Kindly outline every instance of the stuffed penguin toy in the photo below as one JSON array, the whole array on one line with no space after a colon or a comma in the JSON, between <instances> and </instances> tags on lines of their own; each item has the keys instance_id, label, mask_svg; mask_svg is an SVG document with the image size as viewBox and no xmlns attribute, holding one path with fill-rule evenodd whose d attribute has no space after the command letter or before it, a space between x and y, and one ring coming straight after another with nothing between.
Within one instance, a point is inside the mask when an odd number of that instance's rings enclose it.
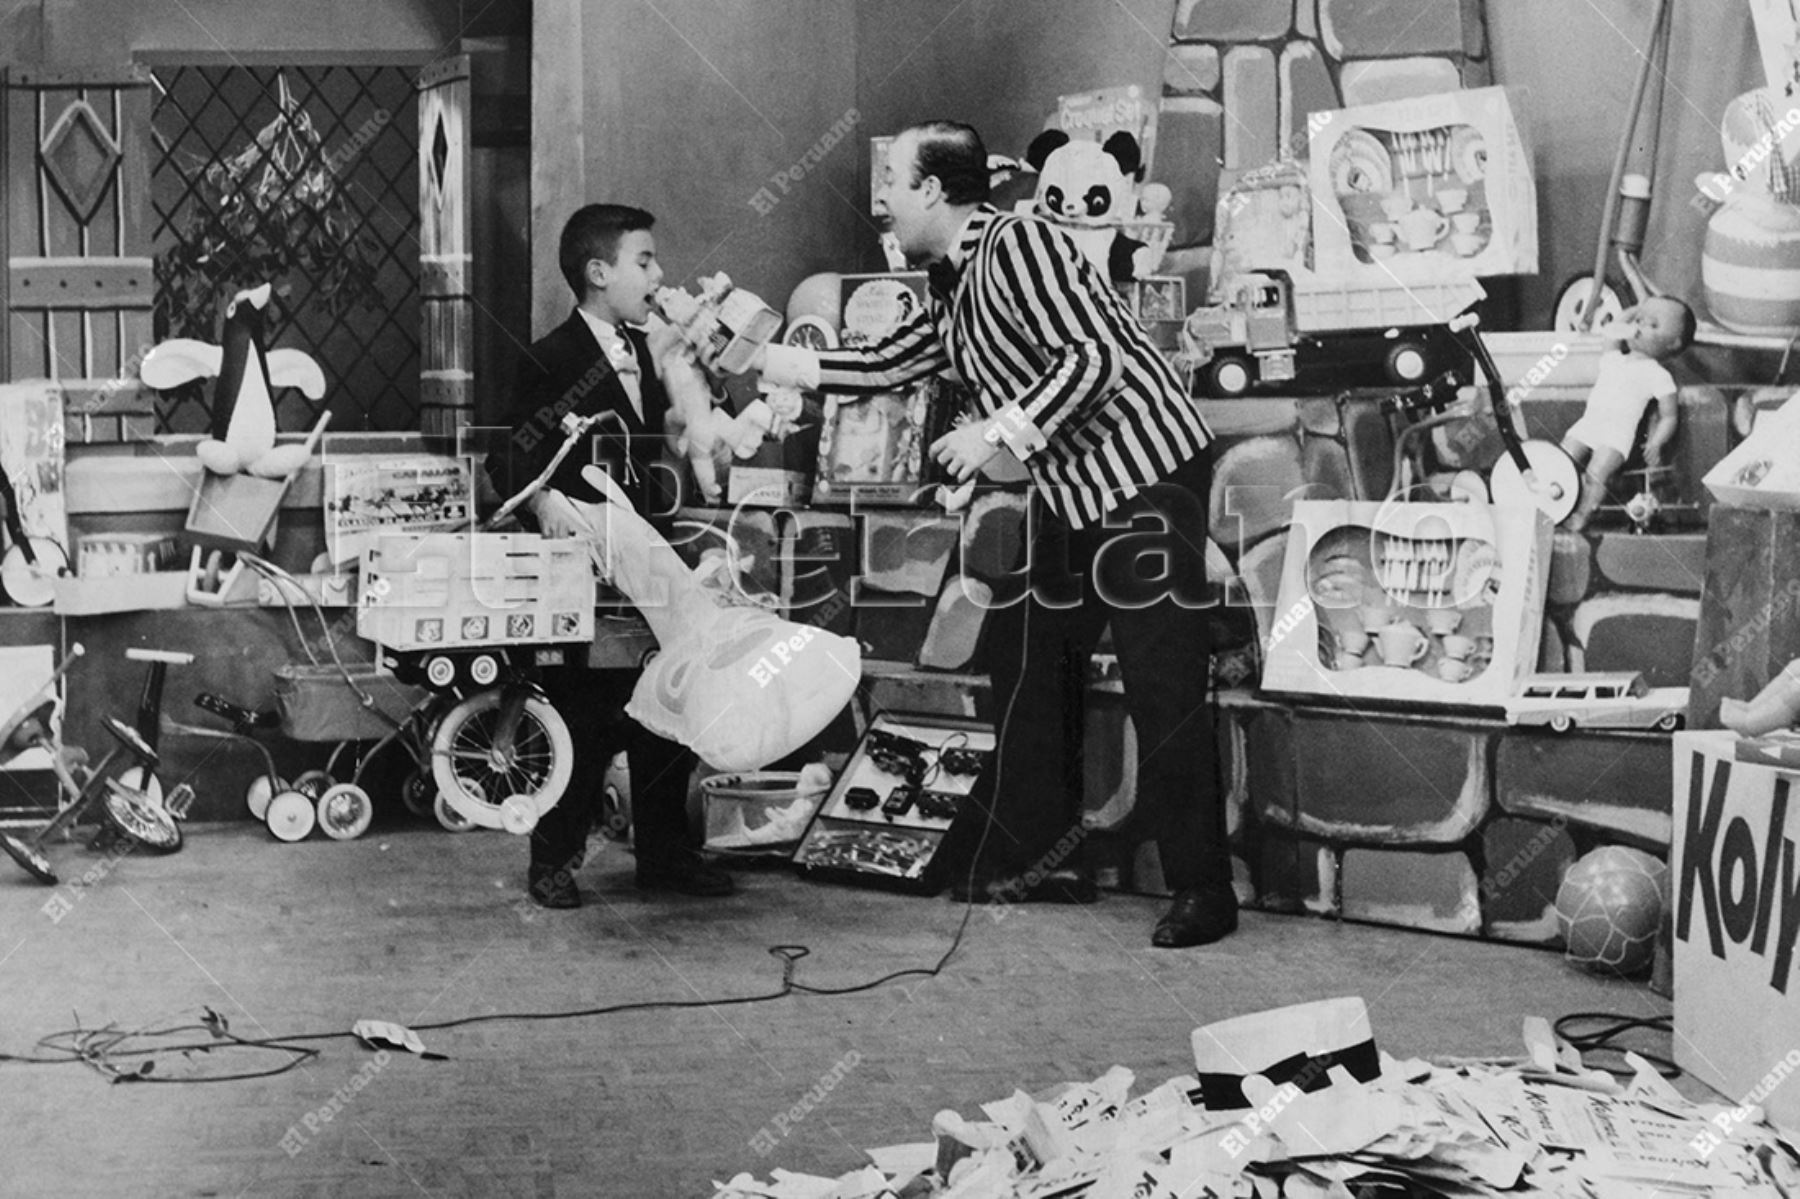
<instances>
[{"instance_id":1,"label":"stuffed penguin toy","mask_svg":"<svg viewBox=\"0 0 1800 1199\"><path fill-rule=\"evenodd\" d=\"M310 446L292 445L277 448L273 392L276 387L296 386L311 400L321 399L326 391L323 371L311 356L296 349L265 350L263 313L272 292L269 283L235 294L227 309L222 345L217 346L184 337L159 343L145 358L140 369L141 379L152 388L167 389L201 377L214 377L211 438L200 443L195 452L206 469L221 476L245 472L266 478L286 478L310 456Z\"/></svg>"},{"instance_id":2,"label":"stuffed penguin toy","mask_svg":"<svg viewBox=\"0 0 1800 1199\"><path fill-rule=\"evenodd\" d=\"M1138 217L1138 177L1142 166L1139 144L1129 132L1115 132L1102 143L1090 138L1072 138L1063 130L1051 129L1040 133L1029 145L1025 159L1038 174L1033 212L1063 227L1080 244L1085 254L1114 281L1127 281L1145 274L1140 258L1147 245L1127 235L1120 226Z\"/></svg>"}]
</instances>

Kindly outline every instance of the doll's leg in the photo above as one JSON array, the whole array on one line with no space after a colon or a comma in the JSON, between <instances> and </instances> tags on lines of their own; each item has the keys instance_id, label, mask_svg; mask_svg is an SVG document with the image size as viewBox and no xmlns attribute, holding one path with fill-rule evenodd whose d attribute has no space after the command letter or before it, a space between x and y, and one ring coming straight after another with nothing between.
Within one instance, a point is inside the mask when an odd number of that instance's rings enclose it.
<instances>
[{"instance_id":1,"label":"doll's leg","mask_svg":"<svg viewBox=\"0 0 1800 1199\"><path fill-rule=\"evenodd\" d=\"M1624 463L1624 456L1614 449L1602 446L1594 449L1584 471L1578 505L1565 522L1566 527L1574 531L1583 529L1604 500L1610 483Z\"/></svg>"},{"instance_id":2,"label":"doll's leg","mask_svg":"<svg viewBox=\"0 0 1800 1199\"><path fill-rule=\"evenodd\" d=\"M1800 659L1793 660L1749 702L1726 697L1721 701L1720 720L1727 728L1746 736L1761 736L1800 722Z\"/></svg>"}]
</instances>

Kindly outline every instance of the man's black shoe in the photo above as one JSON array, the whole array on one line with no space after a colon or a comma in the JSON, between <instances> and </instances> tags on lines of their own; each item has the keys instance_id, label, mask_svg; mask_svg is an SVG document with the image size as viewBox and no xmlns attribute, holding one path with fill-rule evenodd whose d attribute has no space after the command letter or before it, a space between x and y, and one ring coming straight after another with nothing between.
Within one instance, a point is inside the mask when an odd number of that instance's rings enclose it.
<instances>
[{"instance_id":1,"label":"man's black shoe","mask_svg":"<svg viewBox=\"0 0 1800 1199\"><path fill-rule=\"evenodd\" d=\"M570 872L566 870L540 871L534 869L528 872L528 892L533 902L544 908L561 910L578 908L581 903L579 890Z\"/></svg>"},{"instance_id":2,"label":"man's black shoe","mask_svg":"<svg viewBox=\"0 0 1800 1199\"><path fill-rule=\"evenodd\" d=\"M1084 905L1096 902L1098 898L1097 888L1091 874L1075 868L1063 868L1045 872L1031 871L1015 875L976 877L972 884L966 878L957 882L951 891L956 902L973 902L981 904L1050 903Z\"/></svg>"},{"instance_id":3,"label":"man's black shoe","mask_svg":"<svg viewBox=\"0 0 1800 1199\"><path fill-rule=\"evenodd\" d=\"M1152 946L1164 948L1181 948L1208 944L1221 939L1237 929L1238 912L1235 894L1229 890L1207 890L1189 889L1177 893L1169 910L1156 925L1152 937Z\"/></svg>"},{"instance_id":4,"label":"man's black shoe","mask_svg":"<svg viewBox=\"0 0 1800 1199\"><path fill-rule=\"evenodd\" d=\"M639 862L636 873L636 885L640 890L665 891L701 897L718 897L733 894L736 888L732 877L723 870L706 862L695 854L663 861Z\"/></svg>"}]
</instances>

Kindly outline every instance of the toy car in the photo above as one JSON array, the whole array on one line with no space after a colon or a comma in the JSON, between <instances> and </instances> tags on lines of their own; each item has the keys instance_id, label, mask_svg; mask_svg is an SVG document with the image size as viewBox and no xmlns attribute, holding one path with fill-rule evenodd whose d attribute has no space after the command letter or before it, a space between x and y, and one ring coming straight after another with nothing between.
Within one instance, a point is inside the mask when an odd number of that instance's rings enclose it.
<instances>
[{"instance_id":1,"label":"toy car","mask_svg":"<svg viewBox=\"0 0 1800 1199\"><path fill-rule=\"evenodd\" d=\"M1649 687L1641 674L1634 672L1607 672L1599 673L1543 674L1529 676L1519 694L1506 702L1507 723L1522 726L1547 726L1560 734L1574 728L1651 729L1670 731L1684 726L1690 690L1686 687Z\"/></svg>"}]
</instances>

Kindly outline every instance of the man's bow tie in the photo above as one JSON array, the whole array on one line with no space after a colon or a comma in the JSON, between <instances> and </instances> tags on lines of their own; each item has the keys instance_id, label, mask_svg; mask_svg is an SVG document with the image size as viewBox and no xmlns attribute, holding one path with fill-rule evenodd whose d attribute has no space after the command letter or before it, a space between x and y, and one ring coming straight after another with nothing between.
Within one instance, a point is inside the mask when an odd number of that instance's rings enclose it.
<instances>
[{"instance_id":1,"label":"man's bow tie","mask_svg":"<svg viewBox=\"0 0 1800 1199\"><path fill-rule=\"evenodd\" d=\"M928 283L933 291L947 303L954 294L962 272L946 258L929 264L927 268Z\"/></svg>"}]
</instances>

